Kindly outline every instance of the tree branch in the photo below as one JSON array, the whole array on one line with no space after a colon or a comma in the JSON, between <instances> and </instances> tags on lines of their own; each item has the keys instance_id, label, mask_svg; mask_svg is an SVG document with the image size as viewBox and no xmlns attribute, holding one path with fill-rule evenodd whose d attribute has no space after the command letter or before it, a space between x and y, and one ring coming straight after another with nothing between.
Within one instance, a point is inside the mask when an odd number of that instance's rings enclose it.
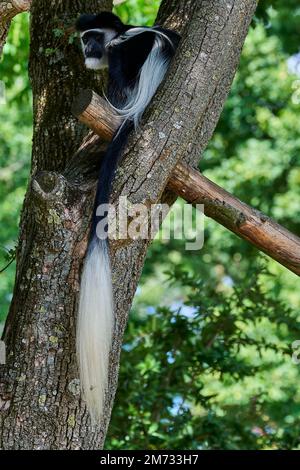
<instances>
[{"instance_id":1,"label":"tree branch","mask_svg":"<svg viewBox=\"0 0 300 470\"><path fill-rule=\"evenodd\" d=\"M168 187L187 201L194 204L204 204L205 215L210 217L230 230L243 239L247 241L296 274L300 276L300 238L293 234L270 218L262 213L241 201L208 179L199 172L183 163L179 163L175 168L171 178L168 184Z\"/></svg>"},{"instance_id":2,"label":"tree branch","mask_svg":"<svg viewBox=\"0 0 300 470\"><path fill-rule=\"evenodd\" d=\"M74 101L72 107L72 112L79 120L81 122L85 124L92 130L105 140L111 140L114 133L121 123L121 119L114 113L108 103L97 94L91 90L83 90Z\"/></svg>"},{"instance_id":3,"label":"tree branch","mask_svg":"<svg viewBox=\"0 0 300 470\"><path fill-rule=\"evenodd\" d=\"M8 1L1 1L0 4L0 56L1 56L11 21L17 14L30 10L31 0L10 0Z\"/></svg>"}]
</instances>

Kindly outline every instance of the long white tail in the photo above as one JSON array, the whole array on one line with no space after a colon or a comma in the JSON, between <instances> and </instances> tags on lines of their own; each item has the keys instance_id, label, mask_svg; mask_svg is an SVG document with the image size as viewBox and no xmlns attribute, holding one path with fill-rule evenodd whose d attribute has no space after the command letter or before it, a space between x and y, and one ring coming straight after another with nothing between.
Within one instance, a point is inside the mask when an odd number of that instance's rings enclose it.
<instances>
[{"instance_id":1,"label":"long white tail","mask_svg":"<svg viewBox=\"0 0 300 470\"><path fill-rule=\"evenodd\" d=\"M82 392L92 419L95 423L101 416L103 411L104 399L108 381L108 367L114 321L113 299L109 255L107 241L95 237L90 244L85 261L81 282L79 309L77 324L77 354L79 362L80 377Z\"/></svg>"}]
</instances>

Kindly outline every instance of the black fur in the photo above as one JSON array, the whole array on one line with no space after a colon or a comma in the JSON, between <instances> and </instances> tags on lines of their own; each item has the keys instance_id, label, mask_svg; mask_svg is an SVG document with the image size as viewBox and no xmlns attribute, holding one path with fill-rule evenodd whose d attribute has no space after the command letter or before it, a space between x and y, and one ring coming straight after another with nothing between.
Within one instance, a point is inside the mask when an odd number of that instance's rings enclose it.
<instances>
[{"instance_id":1,"label":"black fur","mask_svg":"<svg viewBox=\"0 0 300 470\"><path fill-rule=\"evenodd\" d=\"M127 25L126 27L122 22L117 16L110 12L101 12L100 14L96 15L85 14L80 16L76 23L76 29L81 32L89 29L102 28L115 30L119 34L120 34L130 28L131 26Z\"/></svg>"},{"instance_id":2,"label":"black fur","mask_svg":"<svg viewBox=\"0 0 300 470\"><path fill-rule=\"evenodd\" d=\"M133 123L128 121L125 124L109 145L102 160L101 165L98 182L94 209L90 236L90 240L94 239L96 235L97 226L99 222L107 217L107 212L100 216L96 214L97 208L104 204L108 204L111 191L112 184L117 167L119 161L127 141L129 134L133 128ZM107 233L108 227L106 222L104 231Z\"/></svg>"},{"instance_id":3,"label":"black fur","mask_svg":"<svg viewBox=\"0 0 300 470\"><path fill-rule=\"evenodd\" d=\"M96 32L88 32L83 36L82 40L85 46L85 56L88 58L94 58L101 59L105 53L104 42L104 33Z\"/></svg>"},{"instance_id":4,"label":"black fur","mask_svg":"<svg viewBox=\"0 0 300 470\"><path fill-rule=\"evenodd\" d=\"M109 70L109 87L108 89L109 99L113 105L119 107L122 103L122 92L126 87L133 88L137 79L141 68L148 56L153 46L155 34L151 32L145 32L108 50Z\"/></svg>"}]
</instances>

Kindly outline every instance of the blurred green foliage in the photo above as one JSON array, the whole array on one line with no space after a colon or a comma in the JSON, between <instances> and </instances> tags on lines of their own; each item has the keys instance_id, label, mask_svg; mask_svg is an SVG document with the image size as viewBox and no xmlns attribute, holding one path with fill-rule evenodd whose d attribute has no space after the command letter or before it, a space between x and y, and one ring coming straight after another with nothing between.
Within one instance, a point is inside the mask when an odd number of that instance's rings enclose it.
<instances>
[{"instance_id":1,"label":"blurred green foliage","mask_svg":"<svg viewBox=\"0 0 300 470\"><path fill-rule=\"evenodd\" d=\"M262 258L254 248L214 222L205 219L205 245L200 252L187 252L183 240L156 241L152 244L131 314L123 348L118 393L106 445L107 449L300 449L298 430L300 420L299 367L292 362L292 341L300 339L299 322L300 289L297 277L270 259ZM199 167L210 178L246 202L272 216L289 229L300 234L299 195L300 105L300 79L288 71L287 59L299 50L300 10L297 0L265 0L260 3L244 48L238 73L218 127ZM6 103L0 107L0 184L1 223L0 242L1 266L7 263L5 252L16 244L18 217L29 171L31 127L31 95L27 77L28 39L27 14L16 17L0 68L0 78L6 85ZM136 24L153 24L160 1L127 0L115 9L124 21ZM13 286L14 265L0 275L0 318L5 318Z\"/></svg>"},{"instance_id":2,"label":"blurred green foliage","mask_svg":"<svg viewBox=\"0 0 300 470\"><path fill-rule=\"evenodd\" d=\"M273 448L300 444L298 430L294 430L293 439L286 442L284 436L288 429L292 431L300 412L300 396L297 385L299 374L296 366L291 366L291 349L288 344L299 337L300 329L292 311L282 303L265 293L262 268L256 267L248 278L227 292L218 289L210 283L203 283L201 275L174 270L170 275L172 281L190 289L183 305L178 308L158 307L151 314L143 315L136 313L129 323L123 354L118 396L110 428L107 448L128 449L240 449Z\"/></svg>"},{"instance_id":3,"label":"blurred green foliage","mask_svg":"<svg viewBox=\"0 0 300 470\"><path fill-rule=\"evenodd\" d=\"M1 229L0 234L0 271L7 265L11 257L9 251L14 249L17 242L18 222L30 166L31 139L32 133L32 96L27 71L29 52L28 15L25 13L17 17L13 22L9 35L9 39L4 49L4 56L0 62L0 79L1 83L0 110L0 222ZM16 264L12 263L0 276L0 323L5 318L11 298Z\"/></svg>"},{"instance_id":4,"label":"blurred green foliage","mask_svg":"<svg viewBox=\"0 0 300 470\"><path fill-rule=\"evenodd\" d=\"M120 16L123 22L127 24L140 25L145 25L150 26L154 23L157 12L160 4L160 0L128 0L116 6L114 10L116 14Z\"/></svg>"}]
</instances>

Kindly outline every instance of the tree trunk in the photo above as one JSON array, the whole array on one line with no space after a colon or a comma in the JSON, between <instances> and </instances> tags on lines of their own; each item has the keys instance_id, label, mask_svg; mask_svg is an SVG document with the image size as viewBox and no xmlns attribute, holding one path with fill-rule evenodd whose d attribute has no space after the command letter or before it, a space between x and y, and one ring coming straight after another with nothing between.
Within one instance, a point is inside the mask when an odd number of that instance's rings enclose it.
<instances>
[{"instance_id":1,"label":"tree trunk","mask_svg":"<svg viewBox=\"0 0 300 470\"><path fill-rule=\"evenodd\" d=\"M33 0L32 8L30 72L34 97L34 131L31 180L24 204L17 260L17 273L14 295L4 334L7 351L7 365L2 368L0 442L3 449L93 449L102 448L117 385L120 350L128 314L144 262L149 241L139 240L113 241L111 246L116 322L110 365L109 387L103 421L97 429L92 429L84 404L81 400L75 354L74 330L79 284L79 270L85 250L92 204L93 186L86 158L97 138L84 139L86 130L71 117L70 104L80 87L98 89L93 74L83 71L81 54L69 41L67 35L56 37L53 30L72 26L79 12L97 11L111 7L111 1L57 1ZM162 2L161 14L165 24L176 26L185 33L178 54L172 66L166 82L161 88L147 113L143 130L131 138L114 185L113 201L126 194L131 202L150 204L160 201L171 173L180 160L196 165L215 128L237 66L241 50L256 4L256 0L205 0L197 2L180 0ZM93 159L91 170L96 166Z\"/></svg>"}]
</instances>

